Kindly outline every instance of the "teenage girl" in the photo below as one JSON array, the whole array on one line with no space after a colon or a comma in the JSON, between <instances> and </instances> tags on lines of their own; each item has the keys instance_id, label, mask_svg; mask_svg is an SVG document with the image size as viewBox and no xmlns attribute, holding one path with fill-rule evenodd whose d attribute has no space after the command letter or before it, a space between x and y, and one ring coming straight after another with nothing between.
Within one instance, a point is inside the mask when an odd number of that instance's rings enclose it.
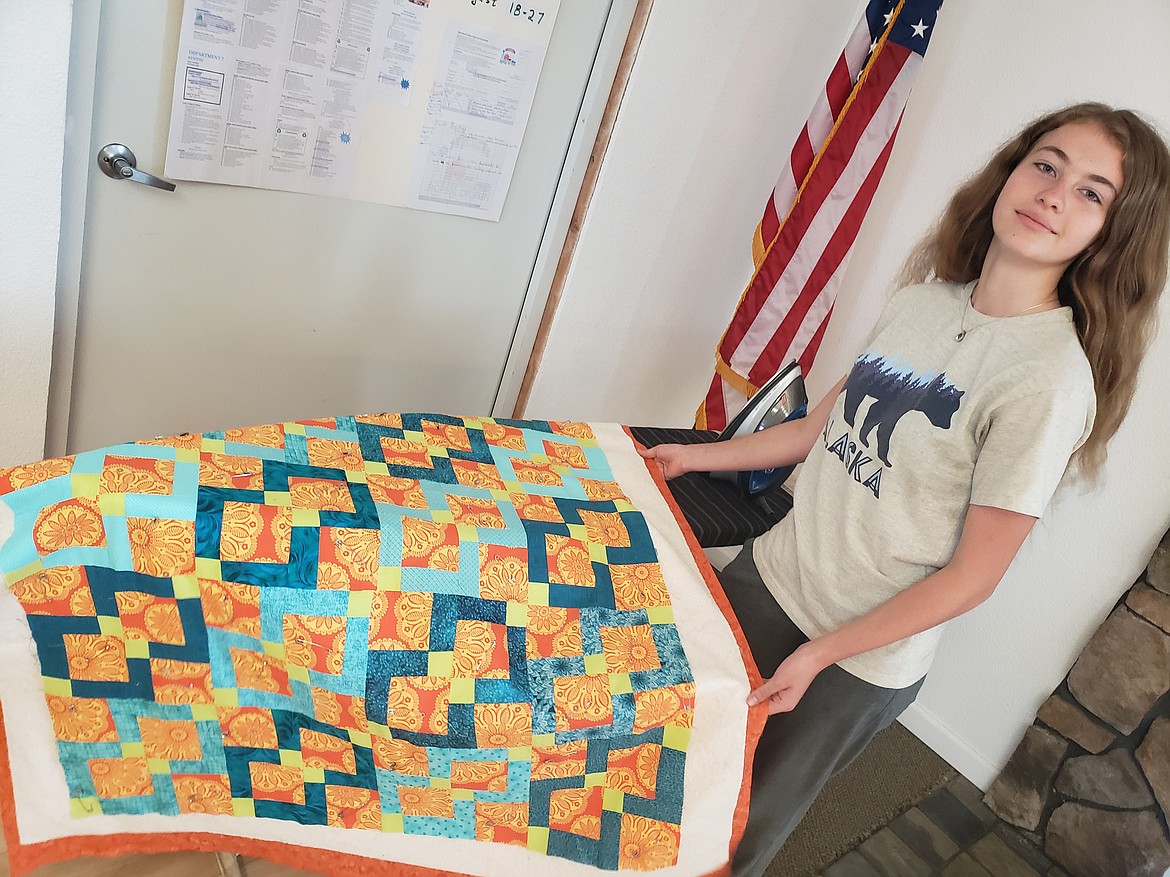
<instances>
[{"instance_id":1,"label":"teenage girl","mask_svg":"<svg viewBox=\"0 0 1170 877\"><path fill-rule=\"evenodd\" d=\"M1170 228L1170 155L1163 140L1135 114L1098 104L1080 104L1045 115L1028 125L955 194L934 230L916 247L901 278L911 284L892 296L854 367L805 418L719 444L662 445L643 451L670 478L689 471L753 470L804 462L790 515L746 547L719 576L766 681L747 700L770 714L755 756L748 827L732 862L735 875L761 875L825 783L913 701L929 668L943 623L985 601L997 585L1068 468L1092 477L1131 401L1139 365L1152 333L1157 297L1166 283Z\"/></svg>"}]
</instances>

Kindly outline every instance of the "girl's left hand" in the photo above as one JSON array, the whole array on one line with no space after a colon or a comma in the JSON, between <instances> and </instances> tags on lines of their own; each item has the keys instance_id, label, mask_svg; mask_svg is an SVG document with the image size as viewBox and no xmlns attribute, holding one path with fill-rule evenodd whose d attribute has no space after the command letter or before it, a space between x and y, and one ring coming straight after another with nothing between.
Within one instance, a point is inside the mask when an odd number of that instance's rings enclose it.
<instances>
[{"instance_id":1,"label":"girl's left hand","mask_svg":"<svg viewBox=\"0 0 1170 877\"><path fill-rule=\"evenodd\" d=\"M806 645L800 647L781 663L773 675L750 694L747 701L750 707L766 703L769 715L791 711L799 702L813 680L824 667L810 654Z\"/></svg>"}]
</instances>

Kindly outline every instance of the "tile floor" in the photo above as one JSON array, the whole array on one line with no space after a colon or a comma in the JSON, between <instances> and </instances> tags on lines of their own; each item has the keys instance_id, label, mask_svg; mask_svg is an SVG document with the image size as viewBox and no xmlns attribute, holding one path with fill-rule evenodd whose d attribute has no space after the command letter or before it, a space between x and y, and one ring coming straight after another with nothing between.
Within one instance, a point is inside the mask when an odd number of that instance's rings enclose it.
<instances>
[{"instance_id":1,"label":"tile floor","mask_svg":"<svg viewBox=\"0 0 1170 877\"><path fill-rule=\"evenodd\" d=\"M961 776L945 787L930 795L823 870L821 877L982 877L1069 877L1065 871L1045 858L1038 848L1015 828L1001 821L982 803L980 790Z\"/></svg>"}]
</instances>

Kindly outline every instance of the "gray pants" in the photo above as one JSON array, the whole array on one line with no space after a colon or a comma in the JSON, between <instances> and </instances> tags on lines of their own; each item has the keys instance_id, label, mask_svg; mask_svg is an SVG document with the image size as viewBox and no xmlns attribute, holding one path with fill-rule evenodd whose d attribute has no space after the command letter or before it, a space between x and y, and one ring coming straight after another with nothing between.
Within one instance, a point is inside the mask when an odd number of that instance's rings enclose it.
<instances>
[{"instance_id":1,"label":"gray pants","mask_svg":"<svg viewBox=\"0 0 1170 877\"><path fill-rule=\"evenodd\" d=\"M850 763L880 730L888 726L914 699L924 680L903 689L889 689L871 685L833 664L818 675L794 710L770 717L761 736L753 764L749 813L745 833L733 857L732 873L737 877L762 874L829 778ZM762 676L769 678L781 662L808 638L788 619L762 581L753 560L750 540L738 557L718 575L741 626Z\"/></svg>"}]
</instances>

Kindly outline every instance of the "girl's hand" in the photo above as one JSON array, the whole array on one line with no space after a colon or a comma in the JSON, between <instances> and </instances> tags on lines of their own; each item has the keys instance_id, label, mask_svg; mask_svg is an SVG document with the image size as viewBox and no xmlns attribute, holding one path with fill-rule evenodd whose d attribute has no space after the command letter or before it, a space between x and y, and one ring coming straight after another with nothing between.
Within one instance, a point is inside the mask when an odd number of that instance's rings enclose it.
<instances>
[{"instance_id":1,"label":"girl's hand","mask_svg":"<svg viewBox=\"0 0 1170 877\"><path fill-rule=\"evenodd\" d=\"M747 700L749 707L766 703L769 715L791 711L799 702L813 680L824 667L810 653L805 646L801 646L782 662L770 679L766 680L760 687L751 692Z\"/></svg>"},{"instance_id":2,"label":"girl's hand","mask_svg":"<svg viewBox=\"0 0 1170 877\"><path fill-rule=\"evenodd\" d=\"M675 444L661 444L648 448L639 448L639 454L644 458L656 461L665 479L672 479L680 475L693 470L687 463L687 459L690 455L690 449L695 446Z\"/></svg>"}]
</instances>

